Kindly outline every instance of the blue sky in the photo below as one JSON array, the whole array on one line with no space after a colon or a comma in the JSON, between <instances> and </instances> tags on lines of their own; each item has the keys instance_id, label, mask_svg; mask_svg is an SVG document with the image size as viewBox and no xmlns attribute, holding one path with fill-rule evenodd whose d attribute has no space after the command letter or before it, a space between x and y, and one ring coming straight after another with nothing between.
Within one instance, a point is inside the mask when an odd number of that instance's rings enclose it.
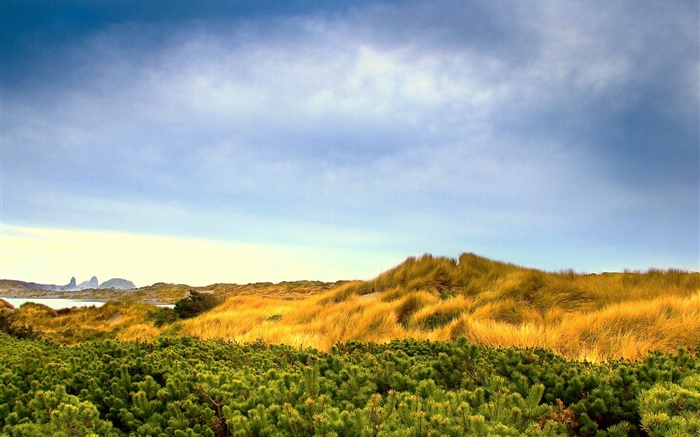
<instances>
[{"instance_id":1,"label":"blue sky","mask_svg":"<svg viewBox=\"0 0 700 437\"><path fill-rule=\"evenodd\" d=\"M272 1L54 1L8 0L2 2L2 240L0 277L59 283L74 275L85 281L94 274L125 277L141 285L158 281L191 283L370 278L410 256L424 254L456 256L464 251L545 270L599 271L656 267L698 270L700 247L699 8L696 1L364 1L350 2Z\"/></svg>"}]
</instances>

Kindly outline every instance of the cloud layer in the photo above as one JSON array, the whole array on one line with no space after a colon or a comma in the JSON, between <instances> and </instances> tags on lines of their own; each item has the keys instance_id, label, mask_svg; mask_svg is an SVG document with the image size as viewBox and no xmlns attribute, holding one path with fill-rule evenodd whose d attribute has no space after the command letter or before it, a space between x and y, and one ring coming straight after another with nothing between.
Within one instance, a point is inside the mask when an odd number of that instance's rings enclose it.
<instances>
[{"instance_id":1,"label":"cloud layer","mask_svg":"<svg viewBox=\"0 0 700 437\"><path fill-rule=\"evenodd\" d=\"M3 221L25 226L124 231L306 247L339 247L363 251L433 252L452 256L464 250L547 268L644 267L654 265L692 268L698 265L699 180L698 112L698 12L691 2L668 5L632 2L541 2L525 5L495 2L363 2L344 9L295 7L274 11L227 8L210 1L200 14L171 16L166 10L110 12L56 33L14 29L18 37L3 35L17 51L3 55L14 60L3 86L2 129Z\"/></svg>"}]
</instances>

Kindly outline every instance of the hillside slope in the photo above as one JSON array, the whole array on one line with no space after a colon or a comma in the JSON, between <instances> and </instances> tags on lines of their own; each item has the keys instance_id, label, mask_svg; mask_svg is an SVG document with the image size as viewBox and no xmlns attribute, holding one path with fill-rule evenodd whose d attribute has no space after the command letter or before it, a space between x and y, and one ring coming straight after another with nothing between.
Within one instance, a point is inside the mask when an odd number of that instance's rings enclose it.
<instances>
[{"instance_id":1,"label":"hillside slope","mask_svg":"<svg viewBox=\"0 0 700 437\"><path fill-rule=\"evenodd\" d=\"M582 275L571 272L549 273L490 260L471 254L464 254L457 260L427 255L420 258L412 258L368 282L358 281L344 284L325 294L294 302L248 297L235 297L206 314L178 325L179 333L206 338L230 338L242 341L261 341L328 348L334 343L349 340L385 341L407 338L438 340L465 337L478 345L544 347L570 358L597 360L616 357L639 358L648 350L674 351L680 348L700 347L700 275L675 270L593 275Z\"/></svg>"},{"instance_id":2,"label":"hillside slope","mask_svg":"<svg viewBox=\"0 0 700 437\"><path fill-rule=\"evenodd\" d=\"M244 342L268 342L328 349L335 343L353 340L382 342L406 338L442 340L464 337L476 344L501 347L511 346L546 347L567 358L597 360L622 357L639 358L649 350L675 351L679 348L695 349L700 346L700 274L673 270L586 275L567 272L550 273L491 260L471 254L463 254L457 259L429 256L410 259L370 281L356 281L331 284L309 282L237 285L221 284L198 288L227 298L225 303L195 318L178 321L156 311L129 310L129 305L76 311L41 319L22 318L25 323L60 336L61 326L74 325L108 331L109 324L93 325L108 316L91 317L89 312L110 312L109 319L120 322L110 335L122 339L152 339L159 335L189 335L207 339L219 338ZM191 287L157 284L141 293L163 295L171 293L170 299L185 295Z\"/></svg>"}]
</instances>

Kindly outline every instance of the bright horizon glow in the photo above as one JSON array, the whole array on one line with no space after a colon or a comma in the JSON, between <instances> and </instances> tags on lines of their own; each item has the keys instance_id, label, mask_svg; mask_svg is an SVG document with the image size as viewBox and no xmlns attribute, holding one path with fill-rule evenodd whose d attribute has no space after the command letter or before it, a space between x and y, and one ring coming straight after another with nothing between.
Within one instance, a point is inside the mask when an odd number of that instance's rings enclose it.
<instances>
[{"instance_id":1,"label":"bright horizon glow","mask_svg":"<svg viewBox=\"0 0 700 437\"><path fill-rule=\"evenodd\" d=\"M90 231L23 227L4 224L0 226L0 279L17 280L45 284L66 285L73 275L79 283L95 275L101 283L111 278L122 278L134 282L138 288L160 282L202 286L218 283L232 283L239 284L304 280L317 280L327 282L342 280L369 280L402 263L409 256L420 257L426 253L370 252L339 248L247 243L119 232ZM596 263L593 254L581 253L589 268L575 271L579 273L596 273L628 270L641 271L651 268L677 268L693 271L697 270L672 265L660 266L643 257L629 257L629 264ZM550 271L569 270L565 264L548 270L541 266L523 265L508 259L490 258L498 261ZM457 259L462 252L452 254L433 254Z\"/></svg>"},{"instance_id":2,"label":"bright horizon glow","mask_svg":"<svg viewBox=\"0 0 700 437\"><path fill-rule=\"evenodd\" d=\"M130 280L140 287L162 282L202 286L218 283L230 283L277 282L295 280L319 280L329 282L344 279L371 279L385 269L402 261L396 254L380 254L369 256L348 250L214 241L188 238L175 238L152 235L142 235L120 232L101 232L31 228L3 225L0 240L1 278L60 285L67 284L71 276L75 276L79 284L94 275L102 282L117 277Z\"/></svg>"}]
</instances>

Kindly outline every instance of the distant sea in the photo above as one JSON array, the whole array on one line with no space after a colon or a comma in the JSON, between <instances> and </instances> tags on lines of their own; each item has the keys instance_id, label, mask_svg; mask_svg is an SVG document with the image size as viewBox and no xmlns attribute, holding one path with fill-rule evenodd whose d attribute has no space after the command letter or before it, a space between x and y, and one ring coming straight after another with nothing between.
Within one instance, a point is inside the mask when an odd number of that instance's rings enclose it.
<instances>
[{"instance_id":1,"label":"distant sea","mask_svg":"<svg viewBox=\"0 0 700 437\"><path fill-rule=\"evenodd\" d=\"M78 307L86 307L93 306L100 307L107 301L103 300L85 299L61 298L22 298L6 297L0 296L0 299L2 299L14 306L15 308L19 308L23 304L27 302L31 302L45 305L56 310L65 308Z\"/></svg>"},{"instance_id":2,"label":"distant sea","mask_svg":"<svg viewBox=\"0 0 700 437\"><path fill-rule=\"evenodd\" d=\"M19 308L23 303L30 302L46 305L50 308L58 310L59 309L77 307L87 307L92 306L99 307L105 304L108 300L98 300L86 298L81 299L67 298L33 298L35 297L24 298L8 297L0 296L0 298L14 306L15 308ZM174 308L175 304L169 304L154 302L147 302L155 306L163 308Z\"/></svg>"}]
</instances>

